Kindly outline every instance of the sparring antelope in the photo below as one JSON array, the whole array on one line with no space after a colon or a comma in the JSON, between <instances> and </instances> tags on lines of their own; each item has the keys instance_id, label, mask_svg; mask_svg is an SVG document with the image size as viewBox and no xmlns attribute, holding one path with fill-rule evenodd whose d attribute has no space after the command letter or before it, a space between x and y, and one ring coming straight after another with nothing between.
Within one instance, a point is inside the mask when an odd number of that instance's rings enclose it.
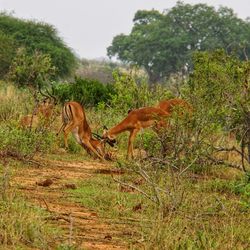
<instances>
[{"instance_id":1,"label":"sparring antelope","mask_svg":"<svg viewBox=\"0 0 250 250\"><path fill-rule=\"evenodd\" d=\"M64 104L62 111L62 125L57 134L58 135L63 129L64 135L64 143L66 148L68 148L68 135L71 131L77 142L86 150L88 154L92 155L93 154L99 158L103 160L106 156L104 150L104 141L92 138L92 135L90 127L87 121L84 109L78 102L71 101Z\"/></svg>"},{"instance_id":2,"label":"sparring antelope","mask_svg":"<svg viewBox=\"0 0 250 250\"><path fill-rule=\"evenodd\" d=\"M134 156L133 149L133 143L135 138L137 134L141 129L150 127L154 127L157 132L160 127L166 126L166 122L165 120L169 115L169 113L159 108L153 107L143 107L145 108L141 108L130 111L125 119L124 119L117 125L108 130L106 129L104 130L103 135L103 139L107 141L107 142L114 143L116 142L116 136L121 133L127 131L131 132L130 133L128 143L127 155L127 159Z\"/></svg>"},{"instance_id":3,"label":"sparring antelope","mask_svg":"<svg viewBox=\"0 0 250 250\"><path fill-rule=\"evenodd\" d=\"M160 101L156 107L161 109L169 113L172 113L175 109L180 108L184 111L184 110L188 112L189 113L191 113L192 109L191 105L189 103L182 99L178 98L174 98L172 99L171 99Z\"/></svg>"}]
</instances>

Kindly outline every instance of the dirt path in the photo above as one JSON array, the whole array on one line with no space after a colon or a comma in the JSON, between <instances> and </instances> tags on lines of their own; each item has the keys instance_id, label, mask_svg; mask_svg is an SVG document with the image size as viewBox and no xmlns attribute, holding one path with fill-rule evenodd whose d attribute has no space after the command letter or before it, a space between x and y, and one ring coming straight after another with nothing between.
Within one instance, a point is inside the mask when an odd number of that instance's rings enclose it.
<instances>
[{"instance_id":1,"label":"dirt path","mask_svg":"<svg viewBox=\"0 0 250 250\"><path fill-rule=\"evenodd\" d=\"M52 221L58 226L63 229L65 233L59 241L64 244L72 243L80 249L129 249L123 237L132 234L127 225L115 224L111 223L108 219L105 220L98 218L98 214L76 203L69 201L67 192L64 192L68 183L68 188L75 188L69 184L78 179L90 178L95 175L101 172L106 172L110 171L110 166L95 161L71 162L70 163L58 161L47 161L42 163L42 167L29 167L25 170L25 174L23 169L18 170L14 178L14 182L27 198L27 199L40 206L48 210L52 215Z\"/></svg>"}]
</instances>

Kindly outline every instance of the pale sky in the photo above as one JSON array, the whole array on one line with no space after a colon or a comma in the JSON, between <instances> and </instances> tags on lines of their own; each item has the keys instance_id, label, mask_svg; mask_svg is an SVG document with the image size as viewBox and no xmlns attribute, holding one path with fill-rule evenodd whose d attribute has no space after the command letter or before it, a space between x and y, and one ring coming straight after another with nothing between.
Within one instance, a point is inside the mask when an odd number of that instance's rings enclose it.
<instances>
[{"instance_id":1,"label":"pale sky","mask_svg":"<svg viewBox=\"0 0 250 250\"><path fill-rule=\"evenodd\" d=\"M72 1L64 0L0 0L0 11L13 12L13 15L20 18L29 19L46 22L54 26L57 30L59 35L70 48L81 58L93 59L95 58L106 57L106 48L111 45L113 37L122 33L129 34L133 25L133 17L137 10L148 10L155 9L161 12L166 9L169 9L176 5L176 1L170 0L70 0ZM250 0L185 0L182 2L191 4L202 3L206 3L217 8L222 5L232 8L239 18L245 19L250 16Z\"/></svg>"}]
</instances>

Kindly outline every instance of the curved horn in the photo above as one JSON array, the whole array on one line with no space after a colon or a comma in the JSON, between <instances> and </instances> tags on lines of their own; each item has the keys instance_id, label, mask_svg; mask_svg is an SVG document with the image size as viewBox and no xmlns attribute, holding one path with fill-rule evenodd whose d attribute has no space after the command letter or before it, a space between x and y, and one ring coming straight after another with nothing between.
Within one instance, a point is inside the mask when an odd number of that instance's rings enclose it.
<instances>
[{"instance_id":1,"label":"curved horn","mask_svg":"<svg viewBox=\"0 0 250 250\"><path fill-rule=\"evenodd\" d=\"M103 139L101 136L96 133L92 132L92 135L97 139Z\"/></svg>"},{"instance_id":2,"label":"curved horn","mask_svg":"<svg viewBox=\"0 0 250 250\"><path fill-rule=\"evenodd\" d=\"M44 93L42 90L40 85L38 90L41 95L45 97L45 101L47 99L53 99L55 106L57 103L57 99L54 95L54 89L52 84L51 89L52 89L52 93L50 93L49 89L46 87L44 87Z\"/></svg>"}]
</instances>

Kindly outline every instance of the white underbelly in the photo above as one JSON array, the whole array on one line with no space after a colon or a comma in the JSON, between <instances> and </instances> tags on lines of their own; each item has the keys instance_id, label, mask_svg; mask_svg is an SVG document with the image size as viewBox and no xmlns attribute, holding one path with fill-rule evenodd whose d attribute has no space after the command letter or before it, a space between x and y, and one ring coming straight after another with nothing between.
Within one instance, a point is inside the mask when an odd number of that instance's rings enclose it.
<instances>
[{"instance_id":1,"label":"white underbelly","mask_svg":"<svg viewBox=\"0 0 250 250\"><path fill-rule=\"evenodd\" d=\"M78 130L79 132L79 127L75 127L72 131L72 133L78 143L81 144L82 142L82 141L79 135Z\"/></svg>"}]
</instances>

